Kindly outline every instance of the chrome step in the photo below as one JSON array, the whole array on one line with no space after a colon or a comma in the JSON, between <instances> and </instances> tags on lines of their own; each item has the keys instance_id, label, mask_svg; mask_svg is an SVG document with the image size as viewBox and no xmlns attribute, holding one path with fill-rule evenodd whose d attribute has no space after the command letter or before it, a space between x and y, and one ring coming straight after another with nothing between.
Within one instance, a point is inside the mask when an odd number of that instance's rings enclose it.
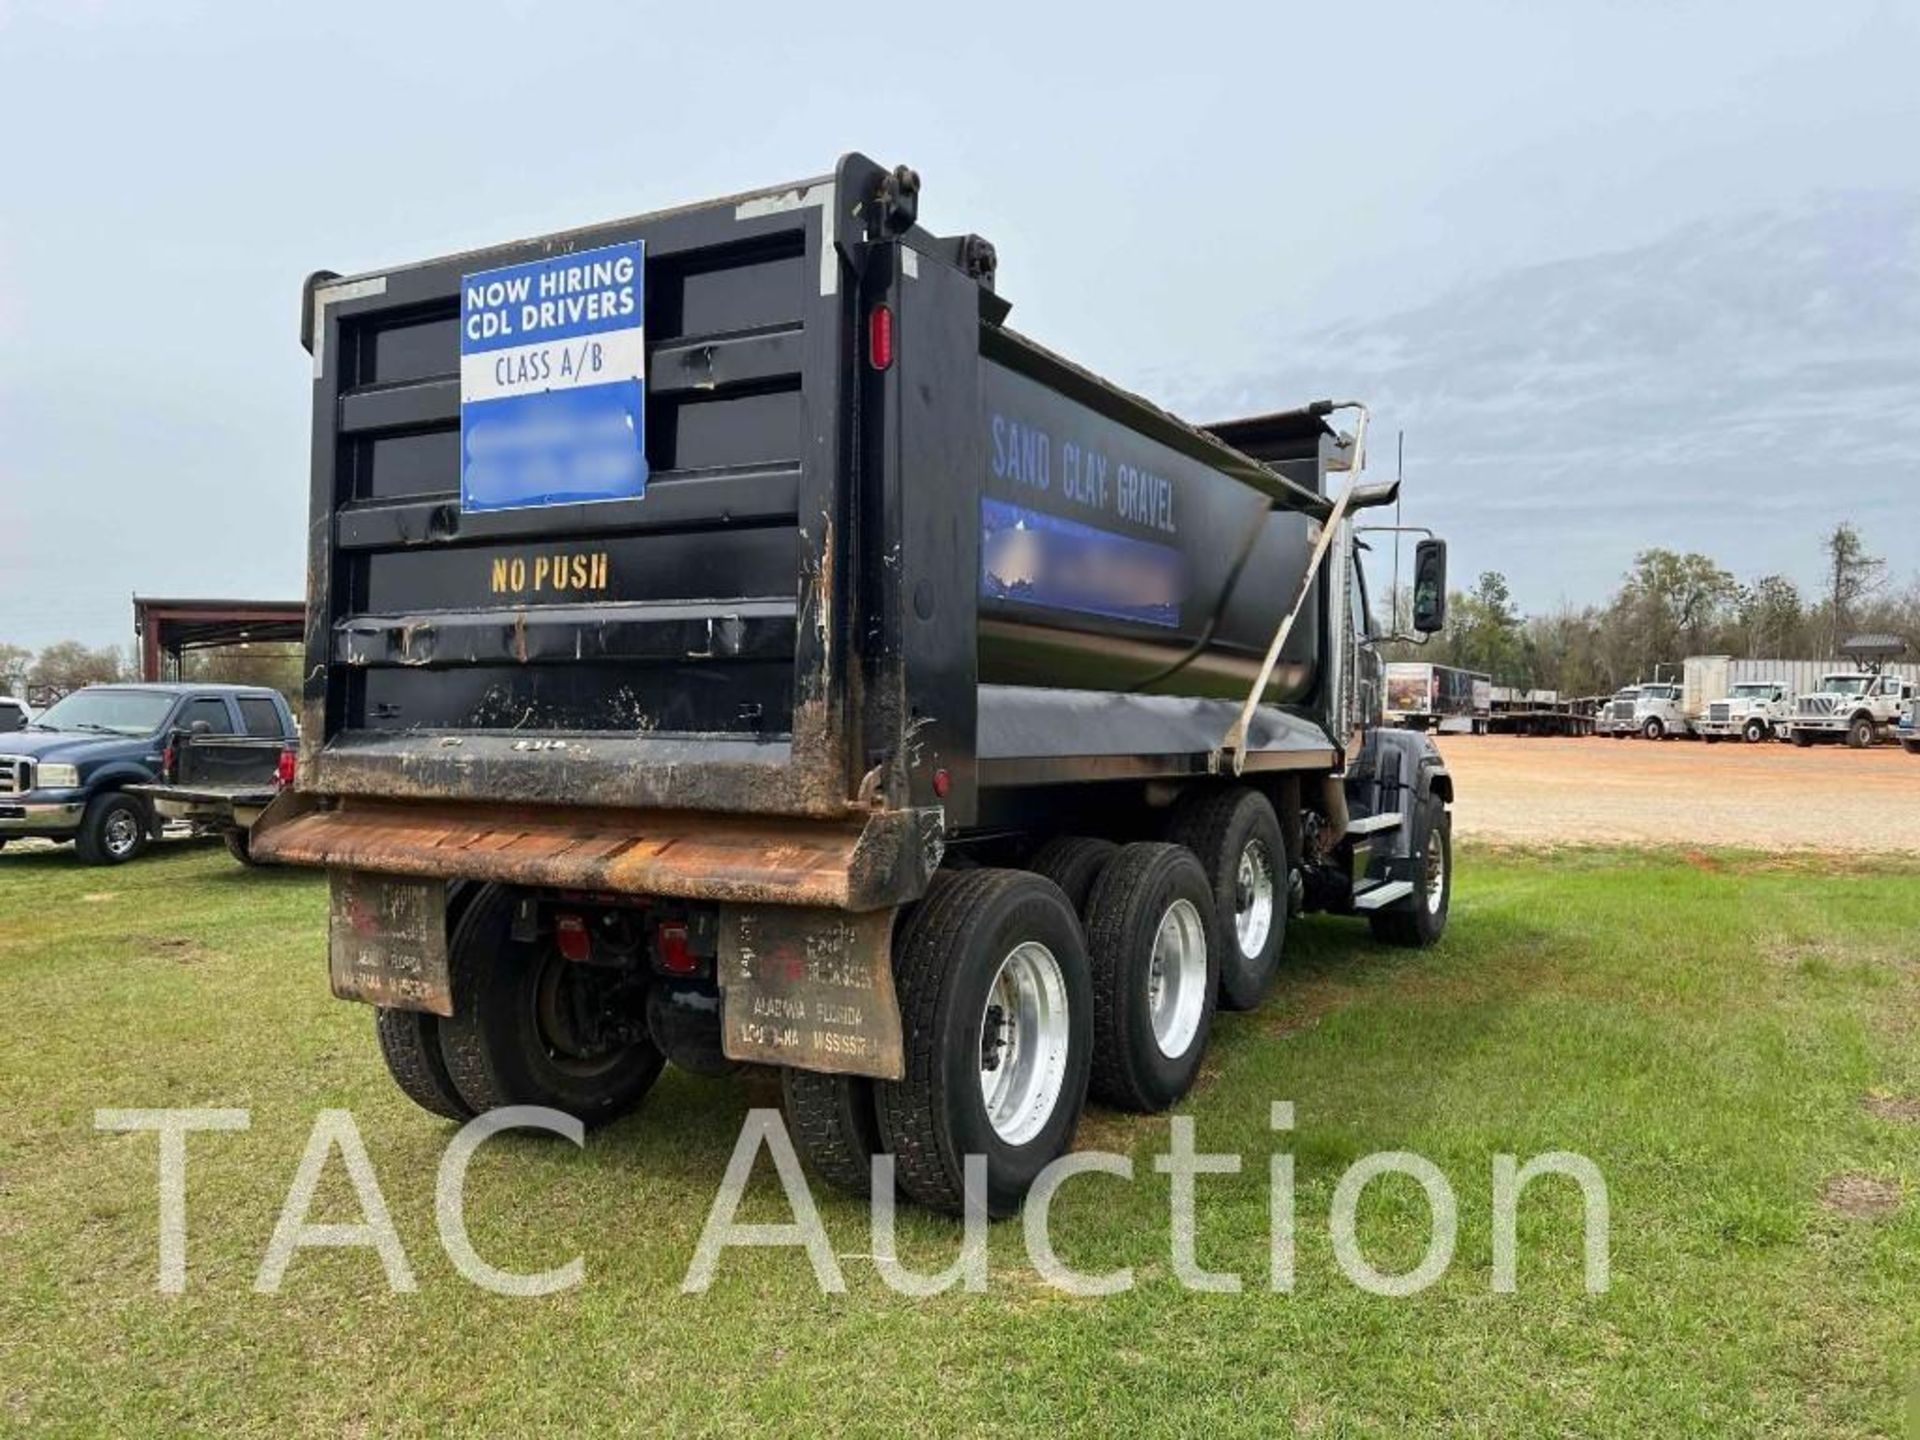
<instances>
[{"instance_id":1,"label":"chrome step","mask_svg":"<svg viewBox=\"0 0 1920 1440\"><path fill-rule=\"evenodd\" d=\"M1353 907L1356 911L1365 912L1377 910L1411 895L1415 888L1413 882L1408 880L1395 880L1374 883L1354 891Z\"/></svg>"},{"instance_id":2,"label":"chrome step","mask_svg":"<svg viewBox=\"0 0 1920 1440\"><path fill-rule=\"evenodd\" d=\"M1402 816L1397 812L1383 812L1374 815L1354 818L1349 821L1346 833L1350 836L1368 835L1400 827Z\"/></svg>"}]
</instances>

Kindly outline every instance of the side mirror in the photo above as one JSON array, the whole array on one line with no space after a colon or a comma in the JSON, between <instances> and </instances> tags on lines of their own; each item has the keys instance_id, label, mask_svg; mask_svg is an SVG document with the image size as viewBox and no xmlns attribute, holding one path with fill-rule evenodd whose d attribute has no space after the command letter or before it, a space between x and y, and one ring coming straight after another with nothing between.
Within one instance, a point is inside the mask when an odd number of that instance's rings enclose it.
<instances>
[{"instance_id":1,"label":"side mirror","mask_svg":"<svg viewBox=\"0 0 1920 1440\"><path fill-rule=\"evenodd\" d=\"M1411 618L1413 627L1420 634L1433 634L1443 630L1446 621L1447 601L1446 562L1447 548L1445 540L1425 539L1415 546Z\"/></svg>"}]
</instances>

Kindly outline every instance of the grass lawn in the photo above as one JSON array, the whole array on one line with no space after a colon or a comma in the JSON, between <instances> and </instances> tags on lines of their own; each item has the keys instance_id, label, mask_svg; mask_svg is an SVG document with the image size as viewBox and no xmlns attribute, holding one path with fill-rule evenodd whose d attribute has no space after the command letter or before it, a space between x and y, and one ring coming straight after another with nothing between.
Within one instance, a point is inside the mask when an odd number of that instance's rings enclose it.
<instances>
[{"instance_id":1,"label":"grass lawn","mask_svg":"<svg viewBox=\"0 0 1920 1440\"><path fill-rule=\"evenodd\" d=\"M850 1289L824 1297L799 1251L731 1252L706 1296L679 1287L746 1110L778 1095L763 1075L713 1083L670 1072L636 1116L573 1147L509 1135L481 1150L469 1178L467 1217L480 1254L528 1271L583 1257L584 1284L541 1300L497 1298L463 1282L435 1239L434 1172L450 1129L404 1102L379 1065L368 1011L326 993L323 884L310 874L241 872L221 851L175 847L120 871L80 869L66 852L0 854L0 1430L223 1434L990 1432L1030 1427L1109 1434L1899 1434L1914 1426L1920 1346L1920 1124L1902 1104L1920 1091L1920 865L1572 851L1546 857L1463 850L1451 932L1429 953L1380 951L1359 927L1319 919L1295 927L1284 987L1259 1015L1222 1017L1191 1113L1202 1149L1243 1152L1243 1174L1200 1179L1200 1259L1246 1277L1241 1295L1187 1293L1169 1267L1164 1118L1089 1112L1079 1143L1133 1154L1137 1179L1077 1178L1056 1201L1053 1233L1064 1258L1085 1271L1133 1265L1134 1289L1106 1300L1062 1296L1032 1272L1018 1222L994 1228L988 1293L908 1300L885 1289L872 1266L865 1208L817 1192ZM1325 1223L1338 1175L1364 1153L1416 1150L1444 1170L1461 1200L1457 1259L1437 1285L1406 1300L1362 1293L1337 1268ZM369 1250L301 1251L276 1296L251 1286L317 1111L353 1110L421 1288L393 1296ZM1588 1155L1608 1178L1613 1212L1610 1292L1584 1293L1577 1192L1551 1179L1526 1193L1518 1294L1491 1293L1491 1156L1558 1150ZM245 1107L251 1130L190 1139L188 1291L157 1295L155 1137L96 1133L96 1107ZM1427 1243L1426 1209L1413 1182L1392 1177L1366 1191L1359 1234L1376 1267L1411 1268ZM1296 1156L1300 1236L1295 1293L1267 1290L1267 1155ZM948 1263L956 1228L910 1209L901 1216L904 1258L931 1269ZM339 1163L322 1182L314 1219L358 1219ZM784 1219L778 1186L763 1159L747 1214ZM1271 1101L1295 1102L1291 1136L1268 1130Z\"/></svg>"}]
</instances>

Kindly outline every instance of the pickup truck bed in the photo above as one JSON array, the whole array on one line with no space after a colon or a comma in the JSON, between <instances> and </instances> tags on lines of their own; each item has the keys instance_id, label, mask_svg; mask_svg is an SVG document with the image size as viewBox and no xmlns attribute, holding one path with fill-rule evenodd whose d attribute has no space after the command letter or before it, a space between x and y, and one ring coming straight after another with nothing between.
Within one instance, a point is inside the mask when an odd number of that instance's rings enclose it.
<instances>
[{"instance_id":1,"label":"pickup truck bed","mask_svg":"<svg viewBox=\"0 0 1920 1440\"><path fill-rule=\"evenodd\" d=\"M293 742L285 739L206 735L181 735L168 747L162 783L127 787L133 792L145 796L162 818L189 823L197 833L222 835L235 859L254 864L246 837L260 814L283 789L291 773Z\"/></svg>"}]
</instances>

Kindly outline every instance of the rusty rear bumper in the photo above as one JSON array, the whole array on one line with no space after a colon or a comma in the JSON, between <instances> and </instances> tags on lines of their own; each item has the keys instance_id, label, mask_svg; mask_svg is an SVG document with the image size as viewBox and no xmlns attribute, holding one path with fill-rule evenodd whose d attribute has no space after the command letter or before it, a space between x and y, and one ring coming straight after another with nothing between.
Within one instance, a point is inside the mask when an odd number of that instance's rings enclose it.
<instances>
[{"instance_id":1,"label":"rusty rear bumper","mask_svg":"<svg viewBox=\"0 0 1920 1440\"><path fill-rule=\"evenodd\" d=\"M251 852L266 861L414 877L479 880L551 888L688 898L740 904L792 905L861 911L897 906L918 897L941 858L942 822L939 810L875 812L839 822L693 812L344 799L323 805L313 796L288 793L273 804L252 829Z\"/></svg>"}]
</instances>

